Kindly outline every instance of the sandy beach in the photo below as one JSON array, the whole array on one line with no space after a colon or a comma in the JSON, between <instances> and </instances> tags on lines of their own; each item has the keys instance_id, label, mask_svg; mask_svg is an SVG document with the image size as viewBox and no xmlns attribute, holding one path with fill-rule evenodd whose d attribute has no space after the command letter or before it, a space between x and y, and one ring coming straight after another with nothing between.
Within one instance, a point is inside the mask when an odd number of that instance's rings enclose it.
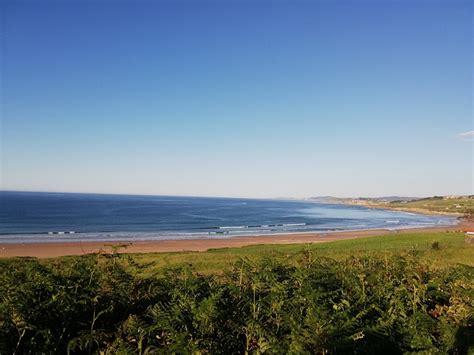
<instances>
[{"instance_id":1,"label":"sandy beach","mask_svg":"<svg viewBox=\"0 0 474 355\"><path fill-rule=\"evenodd\" d=\"M397 230L379 229L324 233L320 232L291 234L268 235L237 237L222 239L169 240L124 242L118 241L114 243L94 242L44 243L32 243L0 244L0 257L29 257L46 258L70 255L80 255L101 252L110 252L115 245L127 245L119 251L126 253L147 253L193 251L205 251L210 249L240 247L251 245L265 244L320 243L381 235L400 234L418 232L436 232L470 230L474 230L474 220L469 220L461 220L457 225L436 227L403 229Z\"/></svg>"}]
</instances>

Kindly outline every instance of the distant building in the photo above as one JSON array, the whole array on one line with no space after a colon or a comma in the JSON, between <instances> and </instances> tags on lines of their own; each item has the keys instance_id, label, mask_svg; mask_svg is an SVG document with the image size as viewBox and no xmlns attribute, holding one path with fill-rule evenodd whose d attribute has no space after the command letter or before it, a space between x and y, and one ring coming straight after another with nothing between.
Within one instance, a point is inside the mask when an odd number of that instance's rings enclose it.
<instances>
[{"instance_id":1,"label":"distant building","mask_svg":"<svg viewBox=\"0 0 474 355\"><path fill-rule=\"evenodd\" d=\"M465 243L468 244L474 244L474 231L465 231Z\"/></svg>"}]
</instances>

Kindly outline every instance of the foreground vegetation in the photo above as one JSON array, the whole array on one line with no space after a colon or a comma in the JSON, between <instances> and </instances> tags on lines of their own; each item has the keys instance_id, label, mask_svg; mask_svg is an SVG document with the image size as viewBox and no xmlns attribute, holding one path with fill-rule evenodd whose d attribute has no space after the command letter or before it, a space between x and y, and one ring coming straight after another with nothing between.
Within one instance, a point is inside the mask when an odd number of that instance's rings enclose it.
<instances>
[{"instance_id":1,"label":"foreground vegetation","mask_svg":"<svg viewBox=\"0 0 474 355\"><path fill-rule=\"evenodd\" d=\"M376 353L467 353L474 340L474 269L471 265L474 248L464 244L462 233L435 233L422 235L395 235L306 246L299 245L265 246L210 251L206 253L176 253L148 255L129 255L117 253L64 258L41 261L30 258L20 258L0 261L0 354L73 353L139 354L162 353ZM212 270L199 263L199 256L204 260L217 260ZM462 256L463 264L455 262L456 253Z\"/></svg>"}]
</instances>

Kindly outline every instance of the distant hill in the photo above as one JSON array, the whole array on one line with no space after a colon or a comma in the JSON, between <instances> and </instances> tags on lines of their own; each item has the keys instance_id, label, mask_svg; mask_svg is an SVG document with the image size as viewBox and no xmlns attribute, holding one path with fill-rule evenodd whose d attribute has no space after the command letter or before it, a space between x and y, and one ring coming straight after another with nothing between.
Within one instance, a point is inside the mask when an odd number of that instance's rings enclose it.
<instances>
[{"instance_id":1,"label":"distant hill","mask_svg":"<svg viewBox=\"0 0 474 355\"><path fill-rule=\"evenodd\" d=\"M339 198L330 196L314 197L308 199L322 203L334 203L358 205L374 208L381 208L398 210L425 213L432 213L470 216L474 215L474 195L450 195L448 196L435 196L422 198L395 196L388 196L372 198L365 197L347 198Z\"/></svg>"},{"instance_id":2,"label":"distant hill","mask_svg":"<svg viewBox=\"0 0 474 355\"><path fill-rule=\"evenodd\" d=\"M365 197L343 198L331 196L316 196L314 197L309 197L308 200L324 203L344 203L349 200L373 201L378 202L406 201L410 201L419 199L415 197L395 196L372 197Z\"/></svg>"}]
</instances>

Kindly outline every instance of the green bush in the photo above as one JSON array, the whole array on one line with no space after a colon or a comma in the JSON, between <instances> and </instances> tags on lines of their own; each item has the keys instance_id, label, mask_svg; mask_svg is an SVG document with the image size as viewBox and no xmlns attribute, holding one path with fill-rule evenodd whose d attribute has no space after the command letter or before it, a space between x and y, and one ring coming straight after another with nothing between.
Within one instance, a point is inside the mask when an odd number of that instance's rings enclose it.
<instances>
[{"instance_id":1,"label":"green bush","mask_svg":"<svg viewBox=\"0 0 474 355\"><path fill-rule=\"evenodd\" d=\"M153 276L144 276L147 266L137 264L132 258L117 254L88 256L63 259L50 264L27 258L0 261L0 354L75 353L210 353L214 354L253 353L359 353L464 353L473 342L473 268L462 266L433 270L418 261L415 256L350 258L342 262L324 258L315 259L308 250L295 262L268 259L257 262L242 258L225 276L201 276L188 267L171 269Z\"/></svg>"}]
</instances>

